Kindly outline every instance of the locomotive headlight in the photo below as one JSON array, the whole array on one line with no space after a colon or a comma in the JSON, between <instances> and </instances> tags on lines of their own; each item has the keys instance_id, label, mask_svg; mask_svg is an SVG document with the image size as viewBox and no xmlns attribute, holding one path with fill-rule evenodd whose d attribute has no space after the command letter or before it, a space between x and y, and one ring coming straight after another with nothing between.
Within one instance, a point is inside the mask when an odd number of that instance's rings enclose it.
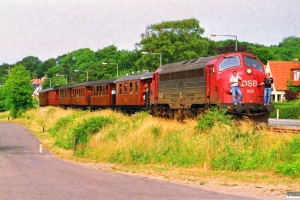
<instances>
[{"instance_id":1,"label":"locomotive headlight","mask_svg":"<svg viewBox=\"0 0 300 200\"><path fill-rule=\"evenodd\" d=\"M246 70L247 74L250 74L248 75L252 74L253 70L252 72L252 69L249 68Z\"/></svg>"}]
</instances>

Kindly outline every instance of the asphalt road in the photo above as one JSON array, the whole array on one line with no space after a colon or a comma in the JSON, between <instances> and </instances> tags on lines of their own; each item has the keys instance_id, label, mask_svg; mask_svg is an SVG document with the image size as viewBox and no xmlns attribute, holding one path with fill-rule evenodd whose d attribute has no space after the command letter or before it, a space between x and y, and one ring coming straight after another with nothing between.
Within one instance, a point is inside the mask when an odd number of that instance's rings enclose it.
<instances>
[{"instance_id":1,"label":"asphalt road","mask_svg":"<svg viewBox=\"0 0 300 200\"><path fill-rule=\"evenodd\" d=\"M80 199L84 200L103 199L114 199L118 200L129 199L150 200L170 199L174 200L179 199L250 199L245 197L223 194L172 183L147 178L114 173L82 167L68 162L55 157L48 151L44 148L42 155L39 151L40 141L31 133L24 126L12 123L0 122L0 200L45 200L43 199L63 200L70 199L75 200Z\"/></svg>"}]
</instances>

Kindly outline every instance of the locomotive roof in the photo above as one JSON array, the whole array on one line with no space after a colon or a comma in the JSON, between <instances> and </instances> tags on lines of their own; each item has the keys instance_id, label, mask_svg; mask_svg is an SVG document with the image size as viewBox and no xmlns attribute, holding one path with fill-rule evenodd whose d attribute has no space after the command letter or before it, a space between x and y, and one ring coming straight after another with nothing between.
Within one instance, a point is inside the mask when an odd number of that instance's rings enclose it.
<instances>
[{"instance_id":1,"label":"locomotive roof","mask_svg":"<svg viewBox=\"0 0 300 200\"><path fill-rule=\"evenodd\" d=\"M217 59L223 55L214 55L216 56L202 57L197 59L193 59L179 62L175 63L167 64L162 66L160 74L170 73L171 72L191 70L196 69L203 68L206 66L207 62L213 60Z\"/></svg>"},{"instance_id":2,"label":"locomotive roof","mask_svg":"<svg viewBox=\"0 0 300 200\"><path fill-rule=\"evenodd\" d=\"M114 81L114 83L126 81L135 80L143 80L152 78L153 74L153 72L146 72L146 73L131 75L126 76L119 78Z\"/></svg>"}]
</instances>

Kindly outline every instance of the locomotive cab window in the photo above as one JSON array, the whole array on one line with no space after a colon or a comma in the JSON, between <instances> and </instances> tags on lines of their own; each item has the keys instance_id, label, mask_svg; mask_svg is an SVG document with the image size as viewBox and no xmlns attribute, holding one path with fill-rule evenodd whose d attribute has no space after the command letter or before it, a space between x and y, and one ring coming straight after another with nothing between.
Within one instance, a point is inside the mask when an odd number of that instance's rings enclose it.
<instances>
[{"instance_id":1,"label":"locomotive cab window","mask_svg":"<svg viewBox=\"0 0 300 200\"><path fill-rule=\"evenodd\" d=\"M244 60L246 65L250 67L253 67L261 71L264 71L264 69L262 65L255 59L257 58L247 57L249 56L244 56Z\"/></svg>"},{"instance_id":2,"label":"locomotive cab window","mask_svg":"<svg viewBox=\"0 0 300 200\"><path fill-rule=\"evenodd\" d=\"M225 70L232 67L240 66L241 64L240 57L238 56L232 56L230 57L225 57L224 60L221 61L218 67L218 70L221 71Z\"/></svg>"}]
</instances>

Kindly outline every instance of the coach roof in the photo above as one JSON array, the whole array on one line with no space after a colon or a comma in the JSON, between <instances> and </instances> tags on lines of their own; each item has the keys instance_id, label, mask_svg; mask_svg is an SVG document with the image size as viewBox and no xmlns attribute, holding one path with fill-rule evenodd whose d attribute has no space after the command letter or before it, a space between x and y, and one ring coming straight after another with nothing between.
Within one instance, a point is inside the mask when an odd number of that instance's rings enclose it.
<instances>
[{"instance_id":1,"label":"coach roof","mask_svg":"<svg viewBox=\"0 0 300 200\"><path fill-rule=\"evenodd\" d=\"M100 85L113 84L116 79L117 78L111 78L113 79L102 80L87 82L86 85L87 86Z\"/></svg>"},{"instance_id":2,"label":"coach roof","mask_svg":"<svg viewBox=\"0 0 300 200\"><path fill-rule=\"evenodd\" d=\"M48 89L43 89L38 92L41 93L47 92L53 90L53 88L46 88Z\"/></svg>"}]
</instances>

